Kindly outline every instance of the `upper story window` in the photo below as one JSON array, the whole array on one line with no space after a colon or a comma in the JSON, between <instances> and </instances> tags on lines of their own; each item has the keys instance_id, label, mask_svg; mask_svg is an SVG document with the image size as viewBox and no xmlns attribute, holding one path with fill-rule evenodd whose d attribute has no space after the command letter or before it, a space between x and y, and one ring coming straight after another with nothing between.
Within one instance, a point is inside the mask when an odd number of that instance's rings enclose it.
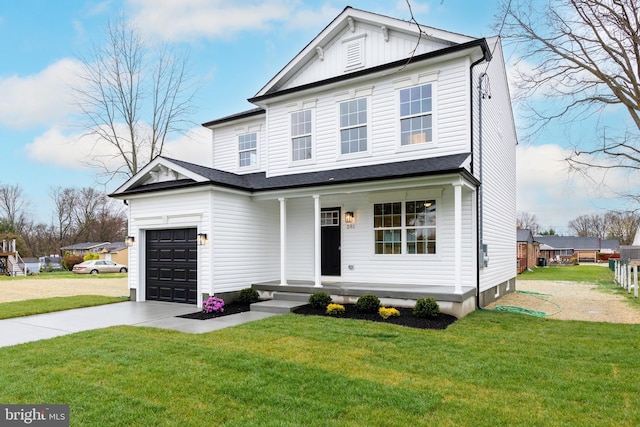
<instances>
[{"instance_id":1,"label":"upper story window","mask_svg":"<svg viewBox=\"0 0 640 427\"><path fill-rule=\"evenodd\" d=\"M340 103L340 127L341 149L341 154L347 154L367 151L367 98L361 98Z\"/></svg>"},{"instance_id":2,"label":"upper story window","mask_svg":"<svg viewBox=\"0 0 640 427\"><path fill-rule=\"evenodd\" d=\"M431 83L400 90L400 111L401 133L401 146L424 143L432 141L432 85Z\"/></svg>"},{"instance_id":3,"label":"upper story window","mask_svg":"<svg viewBox=\"0 0 640 427\"><path fill-rule=\"evenodd\" d=\"M292 152L292 160L295 161L311 159L312 157L312 115L311 110L305 110L291 113L291 130Z\"/></svg>"},{"instance_id":4,"label":"upper story window","mask_svg":"<svg viewBox=\"0 0 640 427\"><path fill-rule=\"evenodd\" d=\"M249 134L239 135L238 138L239 166L241 167L247 167L256 166L257 162L257 133L247 133Z\"/></svg>"}]
</instances>

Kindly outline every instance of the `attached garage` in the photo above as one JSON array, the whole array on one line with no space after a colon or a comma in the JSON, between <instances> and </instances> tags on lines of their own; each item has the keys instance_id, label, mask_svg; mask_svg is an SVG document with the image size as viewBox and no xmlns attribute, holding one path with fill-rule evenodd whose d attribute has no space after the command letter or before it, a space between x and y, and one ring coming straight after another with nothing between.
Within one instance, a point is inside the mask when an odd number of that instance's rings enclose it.
<instances>
[{"instance_id":1,"label":"attached garage","mask_svg":"<svg viewBox=\"0 0 640 427\"><path fill-rule=\"evenodd\" d=\"M193 304L197 304L197 228L179 228L177 229L146 230L146 300L152 300Z\"/></svg>"}]
</instances>

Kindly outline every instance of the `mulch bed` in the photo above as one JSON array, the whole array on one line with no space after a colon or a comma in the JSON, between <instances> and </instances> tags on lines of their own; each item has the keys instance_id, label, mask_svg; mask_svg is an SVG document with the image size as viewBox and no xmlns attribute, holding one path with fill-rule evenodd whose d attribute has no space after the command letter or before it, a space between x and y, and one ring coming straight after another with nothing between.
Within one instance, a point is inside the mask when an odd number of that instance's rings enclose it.
<instances>
[{"instance_id":1,"label":"mulch bed","mask_svg":"<svg viewBox=\"0 0 640 427\"><path fill-rule=\"evenodd\" d=\"M400 316L392 316L385 320L377 313L362 313L356 310L354 304L344 304L345 310L345 314L335 315L328 315L324 309L317 309L307 305L297 308L293 312L298 314L323 316L337 318L343 318L372 321L392 324L415 328L426 329L444 329L457 320L456 317L446 314L440 313L436 318L422 318L414 317L411 308L396 308L400 312Z\"/></svg>"},{"instance_id":2,"label":"mulch bed","mask_svg":"<svg viewBox=\"0 0 640 427\"><path fill-rule=\"evenodd\" d=\"M222 317L227 315L236 314L244 312L250 311L250 304L246 304L234 302L233 303L225 304L223 312L217 312L205 313L201 311L193 313L177 316L176 317L191 319L204 320Z\"/></svg>"}]
</instances>

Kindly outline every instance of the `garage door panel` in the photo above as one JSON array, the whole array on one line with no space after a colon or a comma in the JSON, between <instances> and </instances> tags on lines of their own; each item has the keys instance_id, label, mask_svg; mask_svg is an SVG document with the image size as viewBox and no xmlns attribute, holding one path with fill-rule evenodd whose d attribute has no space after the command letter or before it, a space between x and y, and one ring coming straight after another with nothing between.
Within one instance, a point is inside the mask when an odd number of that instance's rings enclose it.
<instances>
[{"instance_id":1,"label":"garage door panel","mask_svg":"<svg viewBox=\"0 0 640 427\"><path fill-rule=\"evenodd\" d=\"M146 234L146 281L147 299L186 303L197 303L197 249L196 242L197 232L195 228L185 229L150 230Z\"/></svg>"}]
</instances>

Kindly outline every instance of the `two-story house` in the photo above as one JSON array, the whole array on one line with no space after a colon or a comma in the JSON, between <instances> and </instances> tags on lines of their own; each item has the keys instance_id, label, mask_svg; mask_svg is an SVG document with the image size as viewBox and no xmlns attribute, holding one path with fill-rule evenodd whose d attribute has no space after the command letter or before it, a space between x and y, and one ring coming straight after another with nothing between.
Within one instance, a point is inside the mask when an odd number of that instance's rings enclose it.
<instances>
[{"instance_id":1,"label":"two-story house","mask_svg":"<svg viewBox=\"0 0 640 427\"><path fill-rule=\"evenodd\" d=\"M422 296L436 297L443 312L461 316L515 288L516 261L515 206L515 130L500 40L465 36L347 7L250 100L256 108L203 124L213 132L213 168L162 157L152 161L111 195L129 203L130 263L129 284L133 300L160 300L200 304L207 295L222 295L252 286L265 293L327 291L339 301L350 301L365 293L373 293L395 305L408 304Z\"/></svg>"}]
</instances>

